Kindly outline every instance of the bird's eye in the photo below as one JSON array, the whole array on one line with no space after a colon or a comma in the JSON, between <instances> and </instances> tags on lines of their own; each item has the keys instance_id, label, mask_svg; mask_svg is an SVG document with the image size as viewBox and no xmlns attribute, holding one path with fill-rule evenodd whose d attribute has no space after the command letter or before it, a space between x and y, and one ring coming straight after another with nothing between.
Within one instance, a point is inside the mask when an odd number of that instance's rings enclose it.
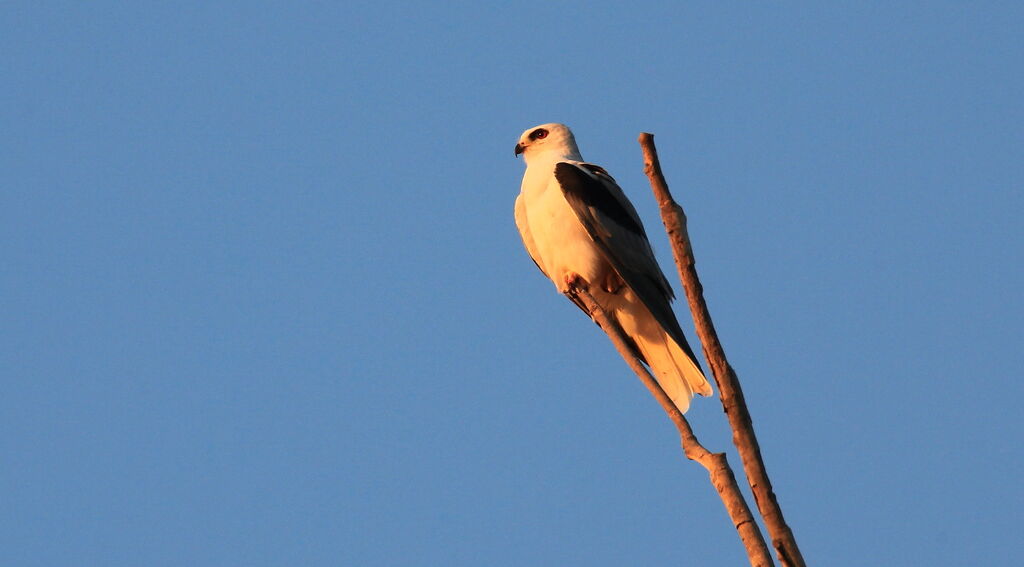
<instances>
[{"instance_id":1,"label":"bird's eye","mask_svg":"<svg viewBox=\"0 0 1024 567\"><path fill-rule=\"evenodd\" d=\"M543 139L548 135L548 131L542 128L533 131L528 137L532 140Z\"/></svg>"}]
</instances>

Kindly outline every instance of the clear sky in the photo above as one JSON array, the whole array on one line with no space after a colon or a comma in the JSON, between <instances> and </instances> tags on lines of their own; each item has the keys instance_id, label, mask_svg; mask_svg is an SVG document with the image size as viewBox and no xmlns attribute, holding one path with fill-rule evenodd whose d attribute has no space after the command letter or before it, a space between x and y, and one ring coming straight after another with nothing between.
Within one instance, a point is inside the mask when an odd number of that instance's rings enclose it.
<instances>
[{"instance_id":1,"label":"clear sky","mask_svg":"<svg viewBox=\"0 0 1024 567\"><path fill-rule=\"evenodd\" d=\"M584 157L607 168L635 201L668 274L672 261L642 169L637 133L654 132L670 185L688 212L701 278L726 349L743 382L779 499L812 565L1010 565L1022 556L1022 329L1024 170L1024 17L1020 3L702 3L447 3L195 3L11 2L0 14L0 565L247 565L741 565L745 556L703 469L683 458L673 427L597 328L540 276L522 248L511 214L524 166L511 150L523 129L552 120L573 126ZM688 416L709 449L732 449L719 399L696 400Z\"/></svg>"}]
</instances>

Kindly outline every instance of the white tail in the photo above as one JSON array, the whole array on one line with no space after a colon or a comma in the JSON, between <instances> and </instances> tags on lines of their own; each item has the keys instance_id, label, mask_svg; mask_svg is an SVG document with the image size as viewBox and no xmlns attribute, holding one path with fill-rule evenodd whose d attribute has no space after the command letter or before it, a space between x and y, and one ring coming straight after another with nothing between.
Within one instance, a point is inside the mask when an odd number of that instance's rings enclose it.
<instances>
[{"instance_id":1,"label":"white tail","mask_svg":"<svg viewBox=\"0 0 1024 567\"><path fill-rule=\"evenodd\" d=\"M712 388L698 366L675 341L671 338L631 290L621 295L606 294L599 292L600 300L613 313L625 332L634 342L643 355L656 379L681 412L686 412L695 393L707 396L712 395Z\"/></svg>"},{"instance_id":2,"label":"white tail","mask_svg":"<svg viewBox=\"0 0 1024 567\"><path fill-rule=\"evenodd\" d=\"M701 371L685 352L663 331L659 329L655 337L647 336L633 337L659 383L681 412L686 413L694 393L707 396L712 394L711 386Z\"/></svg>"}]
</instances>

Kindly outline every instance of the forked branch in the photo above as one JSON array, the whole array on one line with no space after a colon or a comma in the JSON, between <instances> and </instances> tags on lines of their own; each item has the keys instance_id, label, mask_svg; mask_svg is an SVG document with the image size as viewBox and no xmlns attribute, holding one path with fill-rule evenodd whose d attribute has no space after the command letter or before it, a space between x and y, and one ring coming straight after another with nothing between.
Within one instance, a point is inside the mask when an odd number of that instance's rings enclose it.
<instances>
[{"instance_id":1,"label":"forked branch","mask_svg":"<svg viewBox=\"0 0 1024 567\"><path fill-rule=\"evenodd\" d=\"M675 425L681 437L681 443L686 457L698 463L708 471L711 483L719 494L745 548L753 567L772 567L773 563L765 541L747 503L742 494L724 453L712 453L702 446L695 436L688 422L651 374L633 354L627 344L626 336L620 325L608 316L587 290L580 287L574 287L566 294L585 307L597 324L606 332L621 355L655 398Z\"/></svg>"},{"instance_id":2,"label":"forked branch","mask_svg":"<svg viewBox=\"0 0 1024 567\"><path fill-rule=\"evenodd\" d=\"M642 133L639 138L645 160L645 170L660 208L662 219L671 242L677 268L683 284L698 336L702 344L704 353L719 389L721 402L733 431L733 441L738 451L758 508L783 567L806 567L792 531L787 524L772 488L761 454L748 409L736 373L728 362L716 332L703 295L703 289L696 271L694 257L683 210L673 199L661 170L652 134Z\"/></svg>"}]
</instances>

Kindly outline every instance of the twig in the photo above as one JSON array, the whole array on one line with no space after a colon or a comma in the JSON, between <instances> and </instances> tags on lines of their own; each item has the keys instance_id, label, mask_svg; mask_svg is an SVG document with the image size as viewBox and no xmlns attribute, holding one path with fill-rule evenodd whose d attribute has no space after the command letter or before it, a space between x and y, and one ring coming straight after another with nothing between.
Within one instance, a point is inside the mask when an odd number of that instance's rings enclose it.
<instances>
[{"instance_id":1,"label":"twig","mask_svg":"<svg viewBox=\"0 0 1024 567\"><path fill-rule=\"evenodd\" d=\"M805 567L805 563L792 531L785 521L768 476L737 375L728 362L716 332L703 295L703 289L695 268L695 261L687 231L685 212L673 199L661 170L652 134L642 133L639 138L645 161L645 170L660 208L662 218L671 242L676 263L703 350L719 389L722 404L733 432L733 442L737 448L756 503L783 567Z\"/></svg>"},{"instance_id":2,"label":"twig","mask_svg":"<svg viewBox=\"0 0 1024 567\"><path fill-rule=\"evenodd\" d=\"M608 335L616 348L672 420L680 434L682 447L687 458L697 462L708 471L711 483L719 494L746 550L752 567L772 567L773 563L765 541L747 503L742 494L724 453L712 453L700 444L685 418L651 374L631 352L624 332L617 322L613 321L588 292L580 287L573 287L567 294L587 308L593 319Z\"/></svg>"}]
</instances>

